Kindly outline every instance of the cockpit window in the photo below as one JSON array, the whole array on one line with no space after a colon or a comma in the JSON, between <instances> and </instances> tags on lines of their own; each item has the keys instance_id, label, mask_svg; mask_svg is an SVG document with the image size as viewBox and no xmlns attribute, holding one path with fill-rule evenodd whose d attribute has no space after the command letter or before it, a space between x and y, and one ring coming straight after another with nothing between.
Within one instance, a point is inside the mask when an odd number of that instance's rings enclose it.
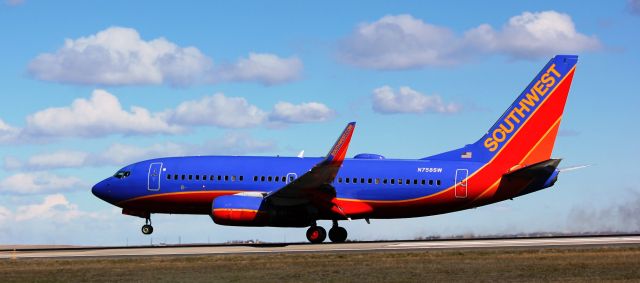
<instances>
[{"instance_id":1,"label":"cockpit window","mask_svg":"<svg viewBox=\"0 0 640 283\"><path fill-rule=\"evenodd\" d=\"M120 170L114 174L114 177L118 179L122 179L127 177L130 176L131 172L130 171Z\"/></svg>"}]
</instances>

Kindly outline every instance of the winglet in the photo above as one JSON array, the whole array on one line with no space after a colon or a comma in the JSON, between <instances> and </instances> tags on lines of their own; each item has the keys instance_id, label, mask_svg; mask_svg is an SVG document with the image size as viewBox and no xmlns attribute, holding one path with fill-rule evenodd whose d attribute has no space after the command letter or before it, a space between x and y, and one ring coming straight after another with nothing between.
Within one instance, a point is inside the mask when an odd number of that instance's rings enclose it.
<instances>
[{"instance_id":1,"label":"winglet","mask_svg":"<svg viewBox=\"0 0 640 283\"><path fill-rule=\"evenodd\" d=\"M335 166L340 166L345 158L350 141L355 128L355 122L351 122L346 126L344 130L331 149L327 155L323 163L328 163Z\"/></svg>"}]
</instances>

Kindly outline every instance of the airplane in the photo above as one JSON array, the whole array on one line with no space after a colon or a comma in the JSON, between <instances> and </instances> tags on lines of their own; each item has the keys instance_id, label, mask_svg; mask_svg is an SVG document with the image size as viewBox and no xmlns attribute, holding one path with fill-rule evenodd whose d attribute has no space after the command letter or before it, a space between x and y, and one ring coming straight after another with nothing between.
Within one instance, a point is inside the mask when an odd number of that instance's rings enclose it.
<instances>
[{"instance_id":1,"label":"airplane","mask_svg":"<svg viewBox=\"0 0 640 283\"><path fill-rule=\"evenodd\" d=\"M551 59L502 115L478 141L460 148L420 159L390 159L378 154L362 153L346 159L347 150L356 125L354 121L349 123L325 157L299 157L233 156L195 156L158 158L127 165L111 176L93 186L92 193L99 198L122 209L123 214L145 218L142 234L152 234L151 213L209 215L215 224L235 226L308 227L306 237L310 243L321 243L327 238L327 231L316 223L320 220L333 221L328 236L332 242L346 242L348 230L339 226L338 221L362 219L366 220L420 217L464 210L511 199L553 186L560 172L558 166L561 160L550 158L578 59L577 55L557 55Z\"/></svg>"}]
</instances>

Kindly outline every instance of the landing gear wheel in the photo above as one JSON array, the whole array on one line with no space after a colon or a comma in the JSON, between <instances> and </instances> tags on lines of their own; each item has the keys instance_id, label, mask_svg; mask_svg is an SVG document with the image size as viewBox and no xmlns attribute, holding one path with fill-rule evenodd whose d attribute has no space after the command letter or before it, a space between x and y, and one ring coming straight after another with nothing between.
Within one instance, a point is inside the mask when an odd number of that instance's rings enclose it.
<instances>
[{"instance_id":1,"label":"landing gear wheel","mask_svg":"<svg viewBox=\"0 0 640 283\"><path fill-rule=\"evenodd\" d=\"M326 231L323 227L319 226L312 226L307 230L306 235L307 239L312 243L316 244L317 243L321 243L325 240L327 235Z\"/></svg>"},{"instance_id":2,"label":"landing gear wheel","mask_svg":"<svg viewBox=\"0 0 640 283\"><path fill-rule=\"evenodd\" d=\"M342 243L346 241L347 237L348 234L346 229L342 227L337 226L333 226L329 231L329 238L332 242L337 243Z\"/></svg>"},{"instance_id":3,"label":"landing gear wheel","mask_svg":"<svg viewBox=\"0 0 640 283\"><path fill-rule=\"evenodd\" d=\"M143 225L141 230L143 234L148 235L153 233L153 227L150 225L147 224Z\"/></svg>"}]
</instances>

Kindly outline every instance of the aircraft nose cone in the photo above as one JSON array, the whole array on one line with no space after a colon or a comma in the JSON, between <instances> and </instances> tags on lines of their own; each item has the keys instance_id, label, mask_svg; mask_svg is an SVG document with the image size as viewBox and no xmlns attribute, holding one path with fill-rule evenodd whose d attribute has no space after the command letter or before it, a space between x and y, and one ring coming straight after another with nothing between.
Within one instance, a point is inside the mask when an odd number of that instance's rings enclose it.
<instances>
[{"instance_id":1,"label":"aircraft nose cone","mask_svg":"<svg viewBox=\"0 0 640 283\"><path fill-rule=\"evenodd\" d=\"M107 193L108 181L106 180L104 180L96 184L92 187L92 193L97 197L105 201L109 202L107 198L108 197Z\"/></svg>"}]
</instances>

